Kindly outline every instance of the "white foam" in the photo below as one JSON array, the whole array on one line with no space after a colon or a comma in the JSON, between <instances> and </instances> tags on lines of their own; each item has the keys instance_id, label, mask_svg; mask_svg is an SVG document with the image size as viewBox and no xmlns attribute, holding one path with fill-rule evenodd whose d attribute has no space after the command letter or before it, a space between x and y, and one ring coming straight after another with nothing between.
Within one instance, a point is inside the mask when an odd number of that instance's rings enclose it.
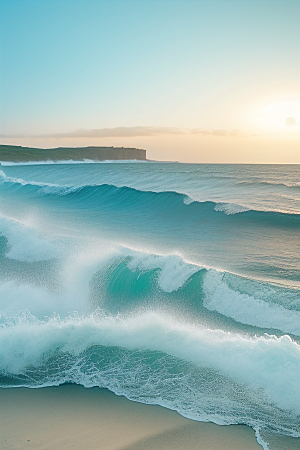
<instances>
[{"instance_id":1,"label":"white foam","mask_svg":"<svg viewBox=\"0 0 300 450\"><path fill-rule=\"evenodd\" d=\"M90 283L93 275L102 269L114 258L119 257L119 251L118 246L109 244L104 241L95 240L92 244L88 245L88 244L71 252L65 259L63 263L63 269L61 274L64 286L64 303L66 312L73 311L86 312L90 310Z\"/></svg>"},{"instance_id":2,"label":"white foam","mask_svg":"<svg viewBox=\"0 0 300 450\"><path fill-rule=\"evenodd\" d=\"M96 160L85 159L81 160L63 160L55 161L51 160L37 161L18 162L6 161L0 161L1 166L12 166L45 165L58 165L81 164L88 164L111 163L146 163L149 161L139 160L101 160L103 161ZM155 161L150 161L153 162Z\"/></svg>"},{"instance_id":3,"label":"white foam","mask_svg":"<svg viewBox=\"0 0 300 450\"><path fill-rule=\"evenodd\" d=\"M195 201L194 199L187 195L185 195L184 200L183 199L184 204L189 205L192 203L196 202Z\"/></svg>"},{"instance_id":4,"label":"white foam","mask_svg":"<svg viewBox=\"0 0 300 450\"><path fill-rule=\"evenodd\" d=\"M61 272L60 270L59 284L54 292L45 287L41 287L17 280L4 282L0 283L0 315L7 317L13 317L28 311L37 318L43 319L54 314L58 314L64 317L75 311L81 314L85 314L89 312L91 307L90 302L90 282L93 274L104 267L113 256L118 256L118 251L116 247L99 242L95 242L93 246L84 245L83 248L68 248L67 242L64 248L65 250L63 259L60 262Z\"/></svg>"},{"instance_id":5,"label":"white foam","mask_svg":"<svg viewBox=\"0 0 300 450\"><path fill-rule=\"evenodd\" d=\"M26 318L4 327L0 328L0 352L1 370L18 374L30 365L38 366L46 358L59 351L77 355L94 345L117 346L132 350L157 350L193 363L201 367L213 368L256 391L261 389L261 397L282 408L291 410L300 415L300 387L299 383L300 363L300 346L289 337L264 336L251 338L237 334L181 323L167 316L153 312L149 312L125 318L107 316L99 314L61 320L57 317L42 322Z\"/></svg>"},{"instance_id":6,"label":"white foam","mask_svg":"<svg viewBox=\"0 0 300 450\"><path fill-rule=\"evenodd\" d=\"M246 207L238 204L232 203L217 203L214 208L216 210L214 211L219 211L223 212L227 215L231 215L240 213L244 212L249 211L249 208Z\"/></svg>"},{"instance_id":7,"label":"white foam","mask_svg":"<svg viewBox=\"0 0 300 450\"><path fill-rule=\"evenodd\" d=\"M55 187L55 186L59 187L59 185L57 185L50 183L43 183L32 181L27 181L23 179L14 177L10 177L6 175L3 171L0 171L0 176L2 180L2 182L7 182L19 184L23 186L29 185L36 186L44 187L51 186Z\"/></svg>"},{"instance_id":8,"label":"white foam","mask_svg":"<svg viewBox=\"0 0 300 450\"><path fill-rule=\"evenodd\" d=\"M46 260L54 258L58 256L58 251L54 244L41 237L36 229L30 227L23 222L10 219L10 220L0 217L0 234L4 235L7 238L10 248L6 255L7 257L21 261L27 261L29 262Z\"/></svg>"},{"instance_id":9,"label":"white foam","mask_svg":"<svg viewBox=\"0 0 300 450\"><path fill-rule=\"evenodd\" d=\"M39 193L48 194L52 194L61 196L68 195L68 194L80 191L82 188L82 186L66 186L50 185L51 184L44 186L39 191Z\"/></svg>"},{"instance_id":10,"label":"white foam","mask_svg":"<svg viewBox=\"0 0 300 450\"><path fill-rule=\"evenodd\" d=\"M69 304L66 312L66 305L65 298L62 294L49 292L43 288L27 284L21 284L14 281L9 281L0 284L0 317L14 317L25 312L30 310L30 314L42 319L46 316L52 316L54 311L62 315L70 311Z\"/></svg>"},{"instance_id":11,"label":"white foam","mask_svg":"<svg viewBox=\"0 0 300 450\"><path fill-rule=\"evenodd\" d=\"M35 181L27 181L23 179L19 178L11 177L7 176L3 171L0 171L0 176L3 182L7 182L19 184L23 186L36 186L41 188L37 192L44 194L66 195L80 190L85 186L79 185L62 185L51 183L43 183Z\"/></svg>"},{"instance_id":12,"label":"white foam","mask_svg":"<svg viewBox=\"0 0 300 450\"><path fill-rule=\"evenodd\" d=\"M280 305L274 303L270 303L250 295L243 294L230 288L223 279L224 274L210 269L205 275L204 279L203 288L205 294L205 298L203 304L206 308L213 311L217 311L222 314L232 318L241 323L266 328L271 328L280 330L286 333L291 333L295 335L300 335L300 312L289 310Z\"/></svg>"},{"instance_id":13,"label":"white foam","mask_svg":"<svg viewBox=\"0 0 300 450\"><path fill-rule=\"evenodd\" d=\"M187 263L178 255L165 255L167 256L141 253L134 253L132 259L128 264L129 269L133 271L137 270L146 271L156 269L160 269L158 279L158 283L161 289L166 292L170 292L175 291L182 287L189 277L201 269L203 267Z\"/></svg>"}]
</instances>

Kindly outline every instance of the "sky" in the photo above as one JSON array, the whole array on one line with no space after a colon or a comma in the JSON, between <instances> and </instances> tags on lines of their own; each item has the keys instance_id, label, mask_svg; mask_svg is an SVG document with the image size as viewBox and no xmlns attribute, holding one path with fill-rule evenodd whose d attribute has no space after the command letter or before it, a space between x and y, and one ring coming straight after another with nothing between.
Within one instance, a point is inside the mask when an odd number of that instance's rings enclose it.
<instances>
[{"instance_id":1,"label":"sky","mask_svg":"<svg viewBox=\"0 0 300 450\"><path fill-rule=\"evenodd\" d=\"M0 0L0 143L47 148L62 146L115 146L146 148L148 159L206 163L300 163L300 0Z\"/></svg>"}]
</instances>

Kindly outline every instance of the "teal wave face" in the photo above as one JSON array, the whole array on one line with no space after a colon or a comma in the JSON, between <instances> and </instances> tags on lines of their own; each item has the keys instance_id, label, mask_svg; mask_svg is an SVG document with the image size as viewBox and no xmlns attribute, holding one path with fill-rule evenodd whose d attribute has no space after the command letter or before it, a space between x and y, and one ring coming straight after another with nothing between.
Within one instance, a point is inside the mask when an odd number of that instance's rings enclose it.
<instances>
[{"instance_id":1,"label":"teal wave face","mask_svg":"<svg viewBox=\"0 0 300 450\"><path fill-rule=\"evenodd\" d=\"M120 187L127 186L138 190L158 192L172 191L186 195L196 202L212 201L216 203L233 204L241 205L247 209L261 211L273 211L300 214L299 189L300 170L298 165L228 165L208 164L149 163L136 164L115 164L83 164L79 165L65 164L54 165L49 164L41 166L31 165L15 165L11 167L5 166L3 170L7 176L33 183L75 186L96 186L104 184L113 185Z\"/></svg>"}]
</instances>

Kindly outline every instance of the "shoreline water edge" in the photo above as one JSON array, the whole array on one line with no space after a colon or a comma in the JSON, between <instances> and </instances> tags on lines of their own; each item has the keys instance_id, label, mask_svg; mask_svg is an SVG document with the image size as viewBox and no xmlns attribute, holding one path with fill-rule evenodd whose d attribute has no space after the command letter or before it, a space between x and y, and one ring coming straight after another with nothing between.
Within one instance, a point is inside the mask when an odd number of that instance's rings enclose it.
<instances>
[{"instance_id":1,"label":"shoreline water edge","mask_svg":"<svg viewBox=\"0 0 300 450\"><path fill-rule=\"evenodd\" d=\"M25 448L37 450L62 448L67 449L87 449L119 450L124 449L129 450L181 449L187 446L192 450L258 450L262 448L256 441L254 431L244 425L236 425L223 427L210 423L192 421L184 418L177 413L161 407L132 402L123 397L119 397L106 390L95 388L86 389L75 385L64 385L57 387L50 387L39 389L14 388L6 389L0 389L1 409L1 449L6 450L13 448Z\"/></svg>"}]
</instances>

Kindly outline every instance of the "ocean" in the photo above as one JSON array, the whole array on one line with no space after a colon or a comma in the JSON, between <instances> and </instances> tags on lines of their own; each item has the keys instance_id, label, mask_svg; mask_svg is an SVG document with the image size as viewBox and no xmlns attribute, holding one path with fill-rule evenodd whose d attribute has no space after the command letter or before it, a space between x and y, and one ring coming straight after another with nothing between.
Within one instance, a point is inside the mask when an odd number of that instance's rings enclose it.
<instances>
[{"instance_id":1,"label":"ocean","mask_svg":"<svg viewBox=\"0 0 300 450\"><path fill-rule=\"evenodd\" d=\"M138 402L162 405L196 421L210 421L221 425L246 424L255 429L258 442L267 450L286 450L278 437L294 437L296 448L300 434L300 165L252 165L194 164L151 162L64 162L60 163L1 163L0 173L0 386L40 388L68 383L105 388Z\"/></svg>"}]
</instances>

